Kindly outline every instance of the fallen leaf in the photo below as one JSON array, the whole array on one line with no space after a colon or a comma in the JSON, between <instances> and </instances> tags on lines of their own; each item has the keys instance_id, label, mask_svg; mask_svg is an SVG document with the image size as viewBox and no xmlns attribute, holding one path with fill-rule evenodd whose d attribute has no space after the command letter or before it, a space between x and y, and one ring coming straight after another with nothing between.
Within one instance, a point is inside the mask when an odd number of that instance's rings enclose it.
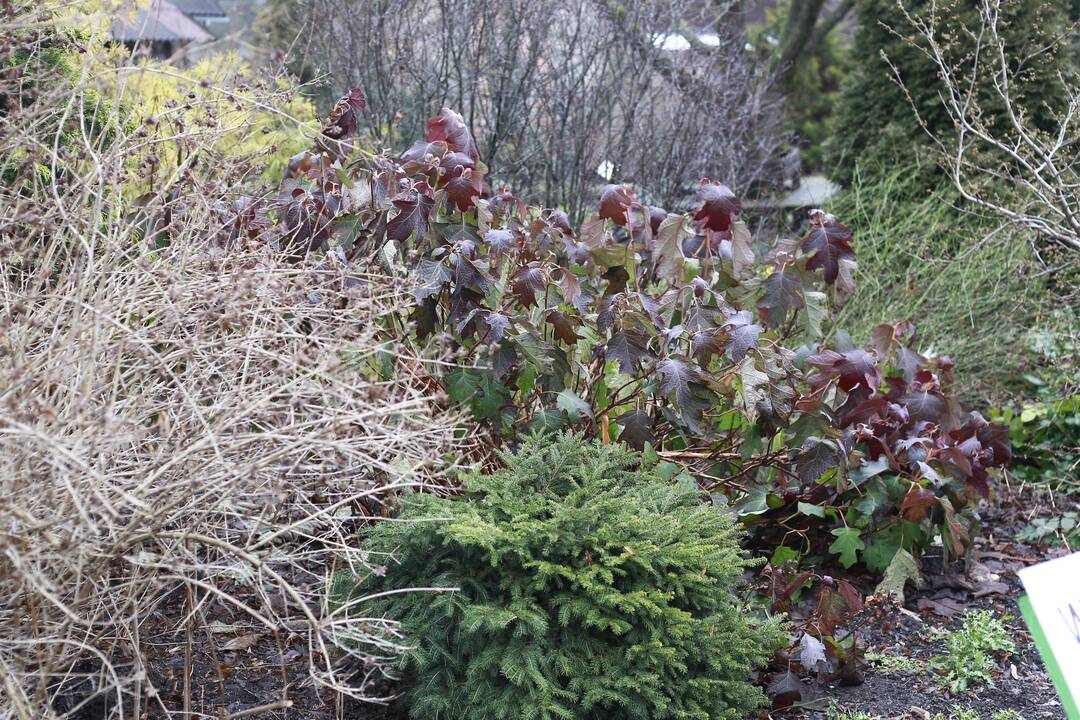
<instances>
[{"instance_id":1,"label":"fallen leaf","mask_svg":"<svg viewBox=\"0 0 1080 720\"><path fill-rule=\"evenodd\" d=\"M997 594L1009 594L1010 588L1006 582L993 580L978 583L974 592L974 598L980 598L988 595Z\"/></svg>"},{"instance_id":2,"label":"fallen leaf","mask_svg":"<svg viewBox=\"0 0 1080 720\"><path fill-rule=\"evenodd\" d=\"M907 550L899 548L885 571L883 578L875 590L875 594L883 594L892 598L901 607L905 601L905 586L910 581L918 588L924 587L925 582L920 573L917 561Z\"/></svg>"},{"instance_id":3,"label":"fallen leaf","mask_svg":"<svg viewBox=\"0 0 1080 720\"><path fill-rule=\"evenodd\" d=\"M917 608L921 611L928 611L936 615L947 618L952 618L964 612L965 608L964 604L956 600L946 597L940 598L922 598L917 601Z\"/></svg>"},{"instance_id":4,"label":"fallen leaf","mask_svg":"<svg viewBox=\"0 0 1080 720\"><path fill-rule=\"evenodd\" d=\"M224 643L221 647L222 650L229 651L239 651L249 649L255 645L262 636L262 633L254 632L235 637Z\"/></svg>"},{"instance_id":5,"label":"fallen leaf","mask_svg":"<svg viewBox=\"0 0 1080 720\"><path fill-rule=\"evenodd\" d=\"M967 573L969 577L977 583L1000 580L1000 576L996 573L992 571L988 565L973 559L968 564Z\"/></svg>"},{"instance_id":6,"label":"fallen leaf","mask_svg":"<svg viewBox=\"0 0 1080 720\"><path fill-rule=\"evenodd\" d=\"M806 688L801 680L793 673L789 671L776 676L767 688L767 693L772 700L774 711L788 708L803 699Z\"/></svg>"},{"instance_id":7,"label":"fallen leaf","mask_svg":"<svg viewBox=\"0 0 1080 720\"><path fill-rule=\"evenodd\" d=\"M207 629L212 633L216 634L237 632L243 629L244 626L239 624L232 624L217 622L208 623Z\"/></svg>"},{"instance_id":8,"label":"fallen leaf","mask_svg":"<svg viewBox=\"0 0 1080 720\"><path fill-rule=\"evenodd\" d=\"M800 641L800 663L805 671L817 673L824 672L828 672L830 668L830 664L826 654L825 646L820 640L806 633L804 633Z\"/></svg>"},{"instance_id":9,"label":"fallen leaf","mask_svg":"<svg viewBox=\"0 0 1080 720\"><path fill-rule=\"evenodd\" d=\"M963 591L974 592L976 588L976 584L966 577L958 573L941 573L927 576L930 588L935 590L942 589L965 590Z\"/></svg>"}]
</instances>

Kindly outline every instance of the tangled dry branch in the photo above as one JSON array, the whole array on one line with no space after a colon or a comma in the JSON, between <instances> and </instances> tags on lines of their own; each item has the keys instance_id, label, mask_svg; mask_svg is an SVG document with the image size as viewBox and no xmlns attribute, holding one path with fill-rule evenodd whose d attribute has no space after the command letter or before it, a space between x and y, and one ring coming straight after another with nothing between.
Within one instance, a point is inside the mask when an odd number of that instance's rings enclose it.
<instances>
[{"instance_id":1,"label":"tangled dry branch","mask_svg":"<svg viewBox=\"0 0 1080 720\"><path fill-rule=\"evenodd\" d=\"M146 139L140 131L118 126L107 133L86 132L86 87L49 81L47 68L38 79L8 73L0 90L0 163L7 174L0 186L0 691L0 718L35 718L74 715L82 708L103 706L112 717L141 717L165 706L146 663L144 627L152 618L171 618L189 640L183 687L189 690L191 637L202 637L210 607L228 607L268 637L303 636L311 681L353 696L373 700L384 657L357 654L343 638L379 636L388 655L394 650L394 632L354 610L345 618L323 603L327 575L343 564L376 564L355 550L355 532L393 493L434 482L454 463L446 457L456 420L431 403L423 387L424 366L399 352L380 333L385 315L402 304L402 287L385 278L293 263L264 246L213 251L221 203L232 203L231 176L248 172L237 163L217 163L205 134L176 178L192 201L171 211L171 242L162 248L125 214L120 183ZM56 35L47 23L25 24L19 46L40 53ZM169 201L166 191L145 200L148 209ZM62 139L57 127L75 129Z\"/></svg>"}]
</instances>

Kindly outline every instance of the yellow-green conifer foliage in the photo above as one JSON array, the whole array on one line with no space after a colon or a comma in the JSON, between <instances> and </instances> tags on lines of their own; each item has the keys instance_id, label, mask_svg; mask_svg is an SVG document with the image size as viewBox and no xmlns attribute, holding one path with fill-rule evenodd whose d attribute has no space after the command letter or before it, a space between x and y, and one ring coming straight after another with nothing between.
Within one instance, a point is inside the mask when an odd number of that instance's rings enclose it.
<instances>
[{"instance_id":1,"label":"yellow-green conifer foliage","mask_svg":"<svg viewBox=\"0 0 1080 720\"><path fill-rule=\"evenodd\" d=\"M116 71L118 91L133 122L141 122L146 129L148 140L145 153L132 161L153 164L154 175L167 181L182 173L184 168L194 162L227 162L234 159L253 159L262 166L262 178L272 183L279 180L290 157L310 146L312 137L318 129L316 107L284 78L274 78L256 71L235 53L223 53L204 58L192 67L183 69L156 60L144 60ZM228 131L221 136L207 131L211 128ZM208 147L205 140L212 135L216 141Z\"/></svg>"},{"instance_id":2,"label":"yellow-green conifer foliage","mask_svg":"<svg viewBox=\"0 0 1080 720\"><path fill-rule=\"evenodd\" d=\"M351 600L367 617L397 620L410 647L400 659L406 678L405 700L413 717L446 720L564 719L745 718L765 701L749 674L775 652L779 636L778 623L753 617L738 596L740 575L747 565L732 517L701 501L697 487L660 480L653 467L642 467L639 455L619 447L586 443L574 435L528 438L516 454L503 456L505 470L467 476L464 495L448 499L430 495L413 495L397 520L379 524L364 546L373 561L385 553L386 573L358 580L344 572L335 579L334 596L342 612ZM412 587L445 588L440 592L392 592L367 602L363 597Z\"/></svg>"}]
</instances>

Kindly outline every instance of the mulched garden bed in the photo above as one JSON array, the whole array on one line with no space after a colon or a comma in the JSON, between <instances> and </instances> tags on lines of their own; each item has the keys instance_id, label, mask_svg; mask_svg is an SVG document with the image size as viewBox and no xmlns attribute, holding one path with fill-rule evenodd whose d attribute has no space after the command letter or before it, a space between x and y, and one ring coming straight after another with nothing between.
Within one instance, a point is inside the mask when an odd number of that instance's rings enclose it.
<instances>
[{"instance_id":1,"label":"mulched garden bed","mask_svg":"<svg viewBox=\"0 0 1080 720\"><path fill-rule=\"evenodd\" d=\"M991 720L997 711L1014 710L1028 720L1064 719L1064 713L1015 603L1023 591L1016 574L1022 567L1067 552L1019 543L1011 540L1029 520L1034 507L1046 514L1059 511L1031 492L1005 490L994 503L982 508L983 527L967 563L946 569L931 555L923 560L926 588L909 592L904 608L884 607L857 629L869 658L861 684L846 686L816 682L814 678L802 678L810 697L792 708L771 714L777 717L822 717L839 712L922 719L963 710L975 711L982 720ZM179 593L176 602L164 603L147 620L142 631L147 676L162 702L144 702L142 718L167 718L163 705L173 714L188 709L193 715L213 718L398 720L405 717L400 707L360 703L314 687L308 676L309 651L305 634L268 634L227 605L211 602L204 605L206 625L195 630L190 642L183 623L185 603ZM961 626L965 612L985 609L1004 619L1018 650L998 663L993 684L977 687L955 696L935 683L929 660L944 653L944 636ZM98 720L107 714L107 704L91 702L80 715L87 720ZM863 591L872 592L874 577L844 576ZM393 694L392 685L373 685L374 692L386 696ZM185 688L184 668L190 664L190 680Z\"/></svg>"},{"instance_id":2,"label":"mulched garden bed","mask_svg":"<svg viewBox=\"0 0 1080 720\"><path fill-rule=\"evenodd\" d=\"M1013 710L1028 720L1065 718L1064 711L1020 614L1017 599L1024 593L1016 572L1024 567L1068 552L1063 548L1036 547L1012 540L1034 514L1049 515L1062 510L1060 496L1056 510L1047 503L1044 494L1027 489L1022 491L1005 489L994 502L980 509L984 527L967 562L946 570L934 556L924 558L923 568L927 586L920 591L909 590L904 609L892 608L886 614L888 622L867 622L859 631L870 659L862 684L851 686L828 685L815 688L819 697L788 713L821 716L829 712L862 713L889 718L905 717L924 718L966 710L976 712L982 720L990 720L997 711ZM959 629L967 611L987 610L1004 619L1018 652L998 661L993 684L976 687L954 696L934 682L934 673L928 668L931 658L945 653L944 635ZM1066 504L1076 507L1076 501L1064 498Z\"/></svg>"}]
</instances>

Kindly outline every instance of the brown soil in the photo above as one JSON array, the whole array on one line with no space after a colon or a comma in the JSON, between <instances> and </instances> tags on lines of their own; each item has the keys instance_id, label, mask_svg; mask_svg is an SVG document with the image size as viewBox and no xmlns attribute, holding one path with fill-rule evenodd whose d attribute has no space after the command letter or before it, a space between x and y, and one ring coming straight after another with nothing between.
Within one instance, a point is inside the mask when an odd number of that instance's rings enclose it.
<instances>
[{"instance_id":1,"label":"brown soil","mask_svg":"<svg viewBox=\"0 0 1080 720\"><path fill-rule=\"evenodd\" d=\"M926 719L938 713L951 714L963 709L976 711L982 720L991 720L998 710L1016 710L1027 720L1059 720L1065 715L1022 620L1015 600L1023 593L1015 571L1064 551L1026 545L1010 540L1027 521L1029 509L1046 505L1028 494L1009 493L983 510L984 527L966 567L945 568L931 554L923 559L927 588L909 593L904 609L892 608L857 630L869 654L892 659L893 668L883 667L880 659L867 665L862 685L846 686L817 683L811 678L802 678L816 697L776 716L824 718L832 711L859 712L889 718L906 717ZM310 656L305 636L266 634L229 606L207 601L203 608L208 627L195 628L187 660L188 637L183 624L185 601L181 593L171 602L164 602L147 620L142 630L148 678L159 698L143 700L141 719L163 718L189 710L193 717L318 720L403 720L402 708L361 703L314 688L308 674ZM993 684L953 696L936 684L927 663L945 650L941 635L959 628L965 611L986 608L1007 619L1018 652L998 660ZM83 705L80 719L101 720L109 716L110 700L96 699ZM855 576L847 578L863 590L872 592L874 578ZM390 683L383 680L372 689L387 697L395 691ZM87 699L75 689L57 705ZM896 658L905 658L914 669L896 668ZM285 700L290 706L249 712ZM192 673L186 690L183 677L188 662Z\"/></svg>"}]
</instances>

